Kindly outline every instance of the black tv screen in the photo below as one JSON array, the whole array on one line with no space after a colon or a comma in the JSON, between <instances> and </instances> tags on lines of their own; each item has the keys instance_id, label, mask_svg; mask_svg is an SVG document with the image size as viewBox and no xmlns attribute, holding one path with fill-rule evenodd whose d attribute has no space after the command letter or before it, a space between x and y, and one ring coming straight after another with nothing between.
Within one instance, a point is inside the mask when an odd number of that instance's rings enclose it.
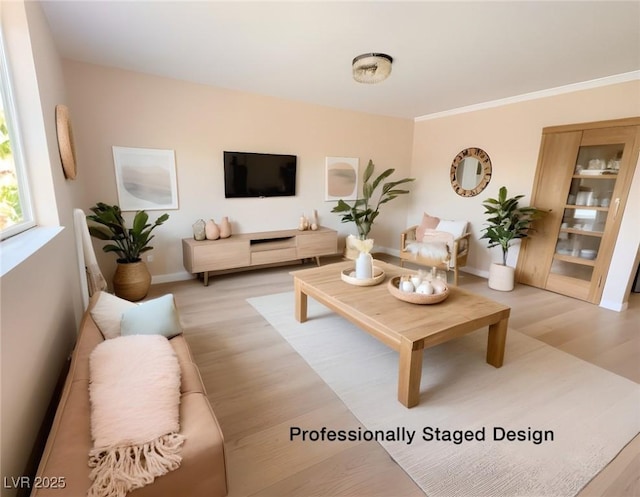
<instances>
[{"instance_id":1,"label":"black tv screen","mask_svg":"<svg viewBox=\"0 0 640 497\"><path fill-rule=\"evenodd\" d=\"M262 197L287 196L295 196L296 178L297 156L291 155L270 154L224 151L224 166L225 198Z\"/></svg>"}]
</instances>

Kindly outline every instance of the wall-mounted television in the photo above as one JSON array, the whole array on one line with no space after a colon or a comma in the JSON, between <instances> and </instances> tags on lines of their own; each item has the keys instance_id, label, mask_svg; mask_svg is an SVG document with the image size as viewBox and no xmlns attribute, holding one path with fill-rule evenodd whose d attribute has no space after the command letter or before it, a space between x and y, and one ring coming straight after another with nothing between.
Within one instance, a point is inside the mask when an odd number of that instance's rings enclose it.
<instances>
[{"instance_id":1,"label":"wall-mounted television","mask_svg":"<svg viewBox=\"0 0 640 497\"><path fill-rule=\"evenodd\" d=\"M286 196L294 196L296 192L296 178L297 156L293 155L270 154L224 151L224 172L225 198L267 197Z\"/></svg>"}]
</instances>

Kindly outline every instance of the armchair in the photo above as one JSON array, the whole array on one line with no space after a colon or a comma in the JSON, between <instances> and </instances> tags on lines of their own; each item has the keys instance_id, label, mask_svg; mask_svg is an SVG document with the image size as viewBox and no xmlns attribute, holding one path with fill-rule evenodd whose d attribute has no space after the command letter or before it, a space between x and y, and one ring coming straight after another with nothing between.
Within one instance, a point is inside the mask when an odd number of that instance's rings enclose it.
<instances>
[{"instance_id":1,"label":"armchair","mask_svg":"<svg viewBox=\"0 0 640 497\"><path fill-rule=\"evenodd\" d=\"M470 233L466 231L468 223L464 221L449 221L433 218L425 214L425 218L420 226L416 225L410 227L401 232L400 265L403 266L405 261L411 262L420 265L435 267L454 272L454 284L458 286L458 269L466 265L469 249L469 243Z\"/></svg>"}]
</instances>

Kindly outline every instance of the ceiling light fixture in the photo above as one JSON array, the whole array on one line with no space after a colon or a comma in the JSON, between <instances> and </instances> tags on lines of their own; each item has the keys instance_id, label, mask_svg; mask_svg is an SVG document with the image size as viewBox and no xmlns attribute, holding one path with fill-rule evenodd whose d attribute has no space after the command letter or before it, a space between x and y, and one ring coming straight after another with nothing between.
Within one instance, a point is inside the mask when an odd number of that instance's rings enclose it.
<instances>
[{"instance_id":1,"label":"ceiling light fixture","mask_svg":"<svg viewBox=\"0 0 640 497\"><path fill-rule=\"evenodd\" d=\"M354 80L361 83L371 84L380 82L387 78L391 72L393 58L387 54L379 53L367 53L355 57L352 62L353 76Z\"/></svg>"}]
</instances>

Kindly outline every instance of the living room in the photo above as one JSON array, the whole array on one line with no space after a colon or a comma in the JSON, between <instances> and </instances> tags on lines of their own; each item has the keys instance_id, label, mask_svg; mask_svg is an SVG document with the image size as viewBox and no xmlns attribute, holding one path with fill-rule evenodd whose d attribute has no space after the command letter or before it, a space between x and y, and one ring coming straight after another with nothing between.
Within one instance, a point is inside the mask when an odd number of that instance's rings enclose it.
<instances>
[{"instance_id":1,"label":"living room","mask_svg":"<svg viewBox=\"0 0 640 497\"><path fill-rule=\"evenodd\" d=\"M485 221L480 203L488 196L494 196L501 185L530 199L536 172L542 127L640 116L638 66L599 80L533 93L522 99L502 100L482 107L404 117L375 114L186 81L66 58L57 47L45 6L37 2L13 2L2 4L2 21L9 53L28 62L14 71L22 126L30 131L25 151L39 163L34 182L38 223L52 233L50 240L25 261L2 273L2 475L19 475L23 472L63 364L72 347L83 310L72 220L72 208L88 209L98 201L117 202L112 146L174 149L178 178L179 209L169 211L170 219L157 233L149 266L155 285L190 279L182 264L181 239L190 236L194 220L229 216L235 233L296 228L300 215L318 211L321 224L337 230L342 238L351 232L330 209L336 204L323 200L325 156L359 157L361 171L371 158L379 168L395 167L397 177L416 177L410 194L385 206L372 234L380 251L397 256L400 230L419 222L424 212L469 221L472 233L468 273L485 278L494 255L479 238ZM275 199L225 199L222 183L222 154L224 150L297 154L298 158L298 181L296 197ZM628 283L634 275L639 234L630 215L640 210L639 195L630 195L603 299L608 307L624 313ZM451 188L449 178L450 163L461 149L480 146L492 156L493 176L485 193L473 198L459 197ZM71 111L78 166L77 180L65 181L57 147L54 108L64 102ZM108 281L116 266L112 256L97 251L98 261ZM349 58L357 54L347 54L345 77L350 78ZM375 100L376 87L362 87ZM396 65L392 76L411 67ZM639 181L637 170L632 189L638 191ZM216 292L215 285L197 290Z\"/></svg>"}]
</instances>

